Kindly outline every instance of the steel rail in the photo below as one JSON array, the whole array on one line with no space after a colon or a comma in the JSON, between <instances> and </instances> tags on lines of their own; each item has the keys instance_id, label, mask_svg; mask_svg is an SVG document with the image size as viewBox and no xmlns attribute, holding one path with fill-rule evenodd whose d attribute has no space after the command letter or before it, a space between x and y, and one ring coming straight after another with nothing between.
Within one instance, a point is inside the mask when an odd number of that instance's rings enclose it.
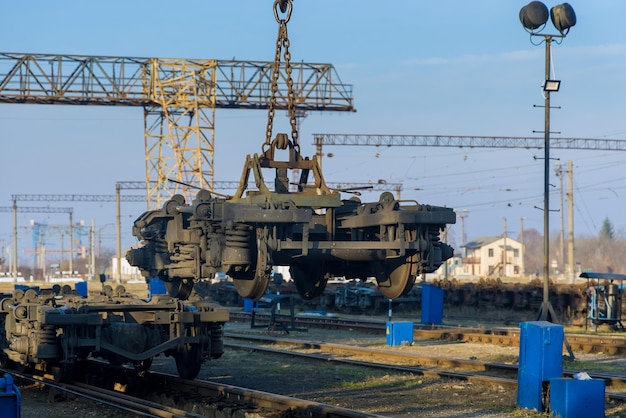
<instances>
[{"instance_id":1,"label":"steel rail","mask_svg":"<svg viewBox=\"0 0 626 418\"><path fill-rule=\"evenodd\" d=\"M159 378L163 379L169 389L187 393L218 398L238 404L252 404L260 409L268 409L281 412L289 411L289 417L316 418L374 418L382 416L316 402L250 389L215 382L198 380L186 380L170 374L151 371L146 374L152 380Z\"/></svg>"},{"instance_id":2,"label":"steel rail","mask_svg":"<svg viewBox=\"0 0 626 418\"><path fill-rule=\"evenodd\" d=\"M117 392L109 393L111 392L100 388L96 390L91 389L77 385L59 383L42 376L33 375L15 371L0 367L0 371L12 374L14 376L32 382L42 384L50 388L74 395L128 412L142 416L161 418L181 418L185 417L194 418L201 418L197 415L194 417L183 411L156 404L147 405L140 399L136 398L132 398Z\"/></svg>"},{"instance_id":3,"label":"steel rail","mask_svg":"<svg viewBox=\"0 0 626 418\"><path fill-rule=\"evenodd\" d=\"M466 370L483 371L513 371L517 372L517 366L500 363L487 363L476 360L462 359L455 359L421 355L404 351L380 349L325 342L317 341L272 337L225 332L224 337L229 339L242 340L250 340L259 343L281 345L318 350L326 352L349 354L377 358L415 363L422 365L426 365L442 367L461 368ZM234 348L239 348L237 344L225 342L225 345ZM246 347L252 349L256 349L257 345Z\"/></svg>"},{"instance_id":4,"label":"steel rail","mask_svg":"<svg viewBox=\"0 0 626 418\"><path fill-rule=\"evenodd\" d=\"M518 366L509 364L484 362L474 360L452 359L423 356L389 350L372 349L329 343L300 340L226 333L225 338L239 338L260 341L264 343L271 343L291 345L298 345L305 348L316 348L321 350L356 353L371 358L381 358L385 359L394 358L426 364L479 371L498 372L506 375L517 374ZM288 350L280 350L272 348L248 344L225 343L225 346L235 349L252 350L272 354L277 354L335 363L381 369L403 373L410 373L431 378L446 378L500 386L517 389L517 377L513 379L500 376L429 369L423 367L392 364L332 357L323 354L305 353ZM591 378L604 380L607 387L624 390L626 386L626 376L620 376L596 373L588 373ZM616 392L606 392L606 397L611 400L626 401L626 393ZM564 371L563 376L572 377L577 373L573 371Z\"/></svg>"},{"instance_id":5,"label":"steel rail","mask_svg":"<svg viewBox=\"0 0 626 418\"><path fill-rule=\"evenodd\" d=\"M250 389L207 381L195 380L191 381L168 374L157 372L147 372L146 377L151 384L160 387L165 387L171 392L175 392L179 395L190 394L195 398L199 395L221 402L225 402L248 408L252 405L255 409L278 412L289 411L290 416L296 418L364 418L368 417L375 418L382 416L316 402ZM123 393L81 383L71 384L56 382L46 377L26 374L6 369L0 368L16 377L41 384L138 415L159 418L202 418L206 416L198 414L160 404L147 400L127 395ZM181 396L177 396L180 402L184 401ZM105 363L100 366L106 367Z\"/></svg>"},{"instance_id":6,"label":"steel rail","mask_svg":"<svg viewBox=\"0 0 626 418\"><path fill-rule=\"evenodd\" d=\"M505 387L513 388L517 388L517 380L498 376L485 375L439 370L434 370L421 367L390 364L331 357L319 354L297 352L286 350L281 350L253 345L225 343L227 347L245 350L251 350L273 354L277 354L336 363L341 364L380 369L403 373L410 373L431 378L448 378L477 383L499 384ZM436 358L423 358L439 364L440 365L444 363L451 364L457 361L452 359Z\"/></svg>"},{"instance_id":7,"label":"steel rail","mask_svg":"<svg viewBox=\"0 0 626 418\"><path fill-rule=\"evenodd\" d=\"M414 324L414 337L460 342L466 342L488 344L493 344L501 346L519 346L520 333L519 328L493 328L489 329L467 328L455 326L451 327L443 325L435 326L424 324ZM588 335L572 333L565 333L565 337L574 352L595 353L601 353L609 355L626 355L626 338L619 336L595 335ZM384 333L386 329L386 323L381 321L366 321L332 317L325 318L321 317L298 317L295 324L300 327L315 327L337 329L345 329L350 328L368 332ZM250 315L246 313L231 313L231 321L250 321ZM270 315L257 314L255 320L261 323Z\"/></svg>"}]
</instances>

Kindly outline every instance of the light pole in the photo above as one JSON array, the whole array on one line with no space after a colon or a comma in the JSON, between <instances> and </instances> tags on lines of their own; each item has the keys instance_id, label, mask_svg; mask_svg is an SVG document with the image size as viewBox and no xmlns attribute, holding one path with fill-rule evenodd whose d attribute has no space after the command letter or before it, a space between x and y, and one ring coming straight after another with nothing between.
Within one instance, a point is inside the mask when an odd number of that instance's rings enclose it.
<instances>
[{"instance_id":1,"label":"light pole","mask_svg":"<svg viewBox=\"0 0 626 418\"><path fill-rule=\"evenodd\" d=\"M550 128L550 93L558 91L560 86L560 80L550 79L550 68L551 44L554 39L564 39L570 28L576 24L576 16L572 7L567 3L555 6L548 12L546 5L539 1L532 1L521 9L519 16L523 26L530 34L532 44L540 45L533 42L533 37L542 37L545 44L545 77L543 87L545 101L544 106L544 207L544 253L543 276L544 280L543 291L543 301L538 314L538 320L556 321L556 315L549 299L549 208ZM537 33L544 29L548 18L548 13L555 28L559 31L558 35Z\"/></svg>"}]
</instances>

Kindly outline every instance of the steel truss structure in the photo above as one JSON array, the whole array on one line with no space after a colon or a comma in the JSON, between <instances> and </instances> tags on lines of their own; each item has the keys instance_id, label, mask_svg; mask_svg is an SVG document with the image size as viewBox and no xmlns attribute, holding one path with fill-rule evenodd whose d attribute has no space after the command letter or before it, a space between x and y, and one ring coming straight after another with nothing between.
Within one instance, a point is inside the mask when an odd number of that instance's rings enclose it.
<instances>
[{"instance_id":1,"label":"steel truss structure","mask_svg":"<svg viewBox=\"0 0 626 418\"><path fill-rule=\"evenodd\" d=\"M456 136L434 135L395 135L373 134L313 134L316 146L333 145L384 146L434 146L468 148L515 148L542 149L544 145L544 137L504 137L482 136ZM580 149L597 150L626 151L626 140L614 139L572 138L550 138L550 147L560 149Z\"/></svg>"},{"instance_id":2,"label":"steel truss structure","mask_svg":"<svg viewBox=\"0 0 626 418\"><path fill-rule=\"evenodd\" d=\"M182 185L186 184L205 189L212 189L214 177L214 130L215 108L247 109L267 109L273 62L225 60L152 58L8 53L0 53L0 103L135 106L144 108L147 201L150 207L158 207L175 193L193 195L196 190ZM351 85L342 84L332 64L299 63L292 65L297 108L304 111L354 111ZM276 108L287 109L286 80L285 69L281 66ZM167 182L169 178L176 179L178 183Z\"/></svg>"}]
</instances>

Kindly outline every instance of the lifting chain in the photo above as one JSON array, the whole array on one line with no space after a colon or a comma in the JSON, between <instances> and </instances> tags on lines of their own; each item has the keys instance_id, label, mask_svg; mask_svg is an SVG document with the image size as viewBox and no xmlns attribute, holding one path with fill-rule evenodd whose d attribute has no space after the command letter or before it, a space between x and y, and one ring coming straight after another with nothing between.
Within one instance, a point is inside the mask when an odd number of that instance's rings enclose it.
<instances>
[{"instance_id":1,"label":"lifting chain","mask_svg":"<svg viewBox=\"0 0 626 418\"><path fill-rule=\"evenodd\" d=\"M268 112L268 121L266 131L266 139L262 149L264 153L267 146L270 146L272 140L273 120L275 115L276 97L278 90L278 81L280 73L281 52L284 46L284 55L287 89L289 119L292 131L292 140L295 150L299 152L298 136L296 116L296 105L295 94L293 89L292 68L290 61L291 57L289 50L290 43L287 32L287 23L290 19L293 6L291 0L275 0L274 7L274 15L279 25L277 41L276 42L276 52L272 70L272 77L270 89L271 93L269 101ZM281 135L281 139L277 145L279 149L287 149L288 143ZM279 11L285 14L284 18L279 17Z\"/></svg>"}]
</instances>

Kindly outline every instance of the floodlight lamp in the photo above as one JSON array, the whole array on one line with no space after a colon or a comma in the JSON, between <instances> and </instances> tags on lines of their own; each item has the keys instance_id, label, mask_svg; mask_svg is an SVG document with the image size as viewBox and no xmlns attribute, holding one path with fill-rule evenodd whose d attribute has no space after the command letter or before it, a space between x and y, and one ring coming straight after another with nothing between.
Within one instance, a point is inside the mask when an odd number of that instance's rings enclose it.
<instances>
[{"instance_id":1,"label":"floodlight lamp","mask_svg":"<svg viewBox=\"0 0 626 418\"><path fill-rule=\"evenodd\" d=\"M551 20L556 29L563 35L567 34L570 28L576 24L576 16L572 6L568 3L563 3L563 4L555 6L550 10L550 14Z\"/></svg>"},{"instance_id":2,"label":"floodlight lamp","mask_svg":"<svg viewBox=\"0 0 626 418\"><path fill-rule=\"evenodd\" d=\"M550 79L546 80L542 89L546 92L558 92L560 87L560 80L548 80Z\"/></svg>"},{"instance_id":3,"label":"floodlight lamp","mask_svg":"<svg viewBox=\"0 0 626 418\"><path fill-rule=\"evenodd\" d=\"M547 22L548 18L548 8L542 2L538 1L532 1L520 10L519 17L522 24L527 30L533 31L543 26Z\"/></svg>"}]
</instances>

